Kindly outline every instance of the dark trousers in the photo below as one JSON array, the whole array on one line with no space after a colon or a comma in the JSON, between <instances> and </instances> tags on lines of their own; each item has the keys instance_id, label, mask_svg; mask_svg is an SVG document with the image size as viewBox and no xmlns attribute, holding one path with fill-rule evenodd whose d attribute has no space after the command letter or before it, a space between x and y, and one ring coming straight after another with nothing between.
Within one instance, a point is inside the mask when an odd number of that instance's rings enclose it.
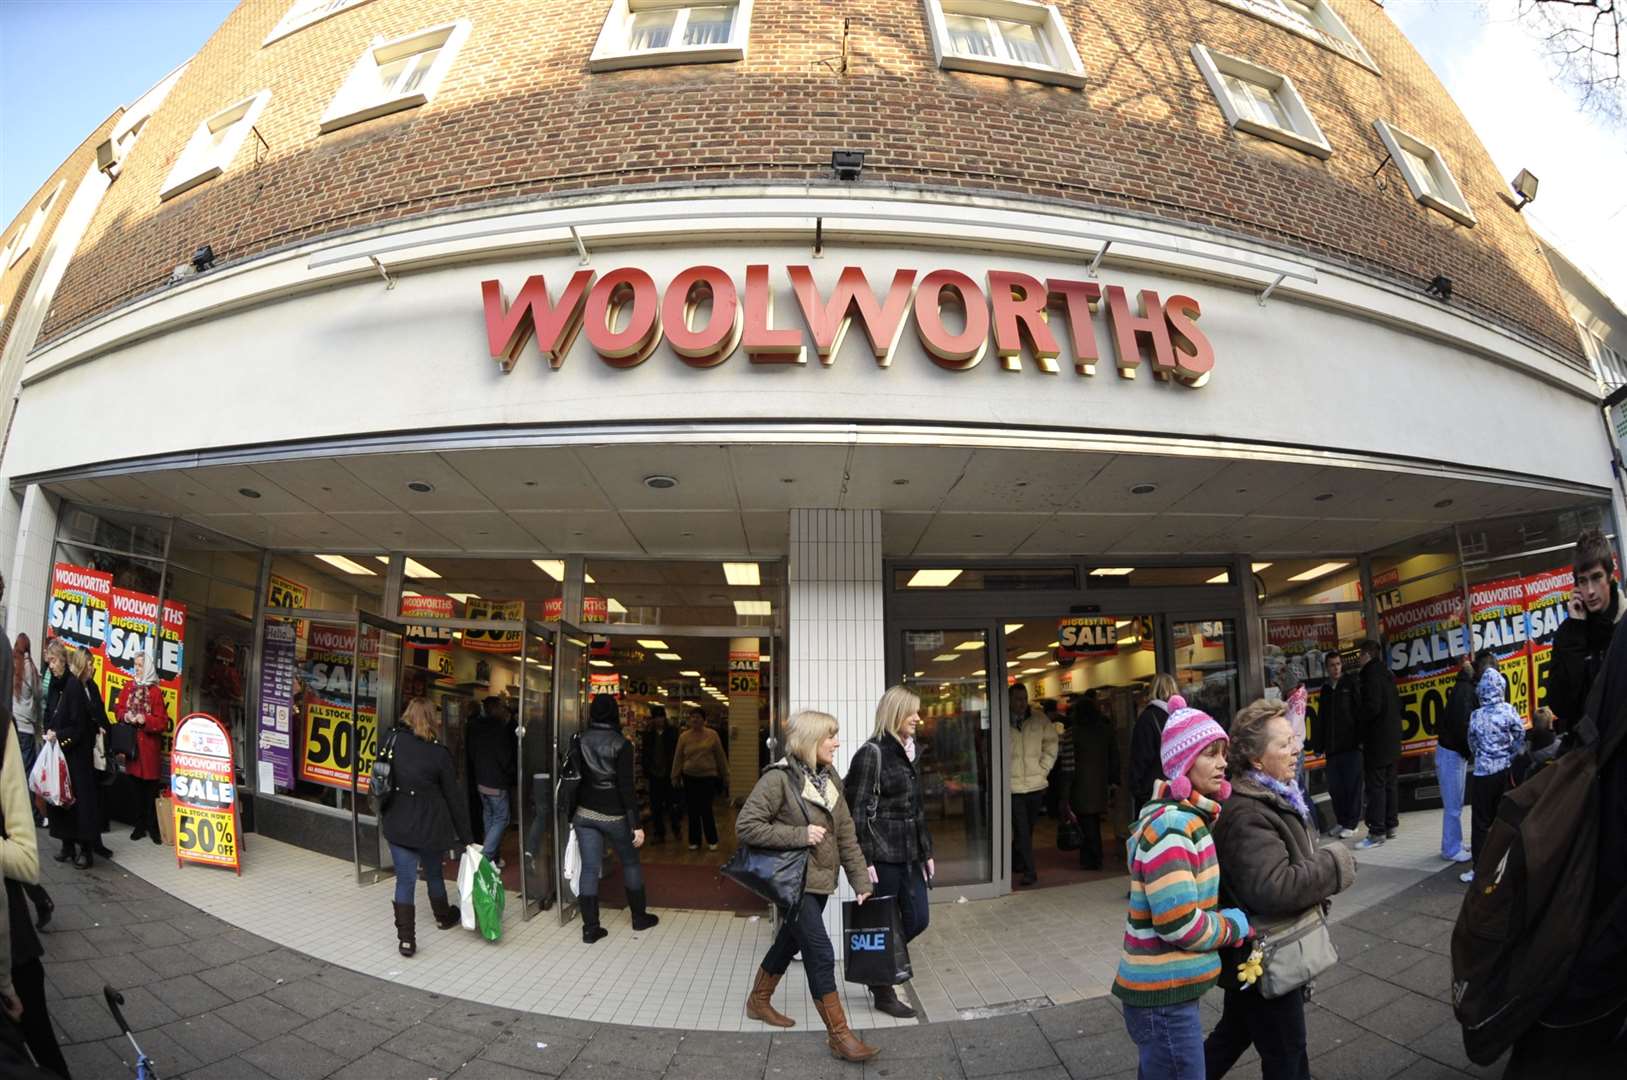
<instances>
[{"instance_id":1,"label":"dark trousers","mask_svg":"<svg viewBox=\"0 0 1627 1080\"><path fill-rule=\"evenodd\" d=\"M1011 795L1012 859L1013 872L1022 875L1032 875L1038 871L1033 857L1032 836L1034 825L1043 808L1043 790L1029 793Z\"/></svg>"},{"instance_id":2,"label":"dark trousers","mask_svg":"<svg viewBox=\"0 0 1627 1080\"><path fill-rule=\"evenodd\" d=\"M1495 817L1500 799L1510 786L1510 769L1505 769L1495 774L1472 776L1470 783L1471 826L1471 849L1478 862L1487 835Z\"/></svg>"},{"instance_id":3,"label":"dark trousers","mask_svg":"<svg viewBox=\"0 0 1627 1080\"><path fill-rule=\"evenodd\" d=\"M681 806L669 777L651 775L649 781L652 832L657 840L664 840L669 828L675 837L680 836Z\"/></svg>"},{"instance_id":4,"label":"dark trousers","mask_svg":"<svg viewBox=\"0 0 1627 1080\"><path fill-rule=\"evenodd\" d=\"M1101 870L1103 865L1102 824L1103 814L1080 812L1076 806L1074 810L1077 818L1081 837L1081 844L1078 854L1080 867L1086 870Z\"/></svg>"},{"instance_id":5,"label":"dark trousers","mask_svg":"<svg viewBox=\"0 0 1627 1080\"><path fill-rule=\"evenodd\" d=\"M20 1022L26 1044L40 1067L67 1080L71 1080L71 1075L58 1043L48 1010L45 986L45 974L42 962L37 958L13 967L12 978L23 1012Z\"/></svg>"},{"instance_id":6,"label":"dark trousers","mask_svg":"<svg viewBox=\"0 0 1627 1080\"><path fill-rule=\"evenodd\" d=\"M1392 762L1388 765L1368 767L1365 771L1366 779L1366 819L1370 837L1381 838L1398 828L1398 774L1396 764Z\"/></svg>"},{"instance_id":7,"label":"dark trousers","mask_svg":"<svg viewBox=\"0 0 1627 1080\"><path fill-rule=\"evenodd\" d=\"M718 834L714 810L716 783L714 778L684 776L684 792L688 821L688 838L691 846L699 846L703 832L707 844L718 844Z\"/></svg>"},{"instance_id":8,"label":"dark trousers","mask_svg":"<svg viewBox=\"0 0 1627 1080\"><path fill-rule=\"evenodd\" d=\"M1219 1080L1252 1045L1258 1050L1263 1080L1310 1080L1303 991L1294 991L1274 999L1266 999L1255 989L1225 991L1221 1018L1204 1043L1206 1080Z\"/></svg>"},{"instance_id":9,"label":"dark trousers","mask_svg":"<svg viewBox=\"0 0 1627 1080\"><path fill-rule=\"evenodd\" d=\"M800 951L810 991L816 999L836 991L834 950L822 921L827 895L805 893L794 919L781 910L781 924L777 935L760 966L771 975L783 977L793 957Z\"/></svg>"},{"instance_id":10,"label":"dark trousers","mask_svg":"<svg viewBox=\"0 0 1627 1080\"><path fill-rule=\"evenodd\" d=\"M1326 766L1328 787L1333 813L1339 826L1354 831L1362 821L1363 789L1363 754L1357 749L1329 755Z\"/></svg>"},{"instance_id":11,"label":"dark trousers","mask_svg":"<svg viewBox=\"0 0 1627 1080\"><path fill-rule=\"evenodd\" d=\"M163 782L156 779L149 780L131 777L131 781L135 791L136 800L137 832L155 837L161 837L156 801Z\"/></svg>"},{"instance_id":12,"label":"dark trousers","mask_svg":"<svg viewBox=\"0 0 1627 1080\"><path fill-rule=\"evenodd\" d=\"M918 862L912 864L879 862L873 865L878 878L873 895L878 897L891 896L896 898L899 909L902 929L906 943L915 939L927 928L930 920L929 901L924 865Z\"/></svg>"}]
</instances>

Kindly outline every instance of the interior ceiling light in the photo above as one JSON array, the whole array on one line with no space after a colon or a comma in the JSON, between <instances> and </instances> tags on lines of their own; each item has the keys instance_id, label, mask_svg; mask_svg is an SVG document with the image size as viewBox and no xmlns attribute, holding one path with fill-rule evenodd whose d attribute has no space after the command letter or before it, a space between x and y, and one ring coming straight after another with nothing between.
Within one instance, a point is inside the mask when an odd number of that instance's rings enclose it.
<instances>
[{"instance_id":1,"label":"interior ceiling light","mask_svg":"<svg viewBox=\"0 0 1627 1080\"><path fill-rule=\"evenodd\" d=\"M759 567L757 563L740 563L726 562L722 564L727 583L732 586L759 586L761 582Z\"/></svg>"},{"instance_id":2,"label":"interior ceiling light","mask_svg":"<svg viewBox=\"0 0 1627 1080\"><path fill-rule=\"evenodd\" d=\"M771 662L772 658L770 654L764 654L759 656L759 662L763 664Z\"/></svg>"},{"instance_id":3,"label":"interior ceiling light","mask_svg":"<svg viewBox=\"0 0 1627 1080\"><path fill-rule=\"evenodd\" d=\"M907 587L914 588L937 588L946 587L959 577L963 571L959 569L921 569L916 571L907 583Z\"/></svg>"},{"instance_id":4,"label":"interior ceiling light","mask_svg":"<svg viewBox=\"0 0 1627 1080\"><path fill-rule=\"evenodd\" d=\"M402 597L420 597L422 594L410 589L402 589Z\"/></svg>"},{"instance_id":5,"label":"interior ceiling light","mask_svg":"<svg viewBox=\"0 0 1627 1080\"><path fill-rule=\"evenodd\" d=\"M697 670L682 670L678 673L681 677L700 678L700 672Z\"/></svg>"},{"instance_id":6,"label":"interior ceiling light","mask_svg":"<svg viewBox=\"0 0 1627 1080\"><path fill-rule=\"evenodd\" d=\"M1042 667L1031 667L1029 668L1023 669L1022 674L1035 674L1044 672L1046 669Z\"/></svg>"},{"instance_id":7,"label":"interior ceiling light","mask_svg":"<svg viewBox=\"0 0 1627 1080\"><path fill-rule=\"evenodd\" d=\"M1312 580L1321 577L1350 565L1349 561L1338 561L1319 564L1298 574L1292 575L1287 579L1291 582L1300 582Z\"/></svg>"},{"instance_id":8,"label":"interior ceiling light","mask_svg":"<svg viewBox=\"0 0 1627 1080\"><path fill-rule=\"evenodd\" d=\"M1006 667L1009 668L1013 667L1017 667L1019 662L1015 660L1011 660L1006 662Z\"/></svg>"},{"instance_id":9,"label":"interior ceiling light","mask_svg":"<svg viewBox=\"0 0 1627 1080\"><path fill-rule=\"evenodd\" d=\"M1145 482L1136 484L1128 488L1131 494L1140 496L1155 493L1158 489L1158 484L1149 482Z\"/></svg>"},{"instance_id":10,"label":"interior ceiling light","mask_svg":"<svg viewBox=\"0 0 1627 1080\"><path fill-rule=\"evenodd\" d=\"M738 615L745 616L766 616L772 614L772 602L765 600L734 600L734 607Z\"/></svg>"},{"instance_id":11,"label":"interior ceiling light","mask_svg":"<svg viewBox=\"0 0 1627 1080\"><path fill-rule=\"evenodd\" d=\"M1131 620L1118 620L1115 624L1115 629L1122 629L1131 625Z\"/></svg>"},{"instance_id":12,"label":"interior ceiling light","mask_svg":"<svg viewBox=\"0 0 1627 1080\"><path fill-rule=\"evenodd\" d=\"M1256 562L1251 564L1251 571L1258 573L1274 565L1273 562L1267 561L1263 562Z\"/></svg>"},{"instance_id":13,"label":"interior ceiling light","mask_svg":"<svg viewBox=\"0 0 1627 1080\"><path fill-rule=\"evenodd\" d=\"M262 497L260 492L252 488L245 487L237 489L239 494L247 498L254 499L258 499Z\"/></svg>"},{"instance_id":14,"label":"interior ceiling light","mask_svg":"<svg viewBox=\"0 0 1627 1080\"><path fill-rule=\"evenodd\" d=\"M681 661L681 655L673 652L659 652L655 654L657 658L664 661Z\"/></svg>"},{"instance_id":15,"label":"interior ceiling light","mask_svg":"<svg viewBox=\"0 0 1627 1080\"><path fill-rule=\"evenodd\" d=\"M646 487L656 490L666 490L674 488L678 485L678 480L670 475L660 474L656 474L643 477L643 482Z\"/></svg>"},{"instance_id":16,"label":"interior ceiling light","mask_svg":"<svg viewBox=\"0 0 1627 1080\"><path fill-rule=\"evenodd\" d=\"M912 677L921 677L925 675L925 671L915 671Z\"/></svg>"},{"instance_id":17,"label":"interior ceiling light","mask_svg":"<svg viewBox=\"0 0 1627 1080\"><path fill-rule=\"evenodd\" d=\"M986 669L979 669L971 674L975 676L979 676L986 675Z\"/></svg>"},{"instance_id":18,"label":"interior ceiling light","mask_svg":"<svg viewBox=\"0 0 1627 1080\"><path fill-rule=\"evenodd\" d=\"M595 667L608 668L613 667L613 663L610 661L598 659L589 660L590 665Z\"/></svg>"},{"instance_id":19,"label":"interior ceiling light","mask_svg":"<svg viewBox=\"0 0 1627 1080\"><path fill-rule=\"evenodd\" d=\"M409 557L404 560L404 573L406 577L419 580L440 579L441 575L413 559ZM376 560L382 564L388 564L389 556L375 556Z\"/></svg>"},{"instance_id":20,"label":"interior ceiling light","mask_svg":"<svg viewBox=\"0 0 1627 1080\"><path fill-rule=\"evenodd\" d=\"M1010 623L1004 625L1004 632L1009 635L1022 628L1024 624L1020 623Z\"/></svg>"},{"instance_id":21,"label":"interior ceiling light","mask_svg":"<svg viewBox=\"0 0 1627 1080\"><path fill-rule=\"evenodd\" d=\"M956 660L960 658L960 654L956 652L951 652L934 656L933 660L937 662L944 662Z\"/></svg>"},{"instance_id":22,"label":"interior ceiling light","mask_svg":"<svg viewBox=\"0 0 1627 1080\"><path fill-rule=\"evenodd\" d=\"M584 580L585 584L596 584L594 577L589 573L584 572Z\"/></svg>"},{"instance_id":23,"label":"interior ceiling light","mask_svg":"<svg viewBox=\"0 0 1627 1080\"><path fill-rule=\"evenodd\" d=\"M429 493L434 491L434 487L430 482L419 480L406 482L406 487L410 490L419 493Z\"/></svg>"},{"instance_id":24,"label":"interior ceiling light","mask_svg":"<svg viewBox=\"0 0 1627 1080\"><path fill-rule=\"evenodd\" d=\"M1206 584L1225 584L1229 582L1229 571L1222 570L1217 574L1206 580Z\"/></svg>"},{"instance_id":25,"label":"interior ceiling light","mask_svg":"<svg viewBox=\"0 0 1627 1080\"><path fill-rule=\"evenodd\" d=\"M1134 573L1135 568L1113 567L1098 567L1089 571L1089 576L1126 576Z\"/></svg>"},{"instance_id":26,"label":"interior ceiling light","mask_svg":"<svg viewBox=\"0 0 1627 1080\"><path fill-rule=\"evenodd\" d=\"M347 574L362 576L377 576L373 570L347 557L340 555L318 554L316 558Z\"/></svg>"},{"instance_id":27,"label":"interior ceiling light","mask_svg":"<svg viewBox=\"0 0 1627 1080\"><path fill-rule=\"evenodd\" d=\"M607 612L617 614L626 614L627 610L616 598L611 597L606 599L606 606Z\"/></svg>"},{"instance_id":28,"label":"interior ceiling light","mask_svg":"<svg viewBox=\"0 0 1627 1080\"><path fill-rule=\"evenodd\" d=\"M1044 648L1050 649L1059 648L1060 644L1059 640L1054 640L1047 644Z\"/></svg>"},{"instance_id":29,"label":"interior ceiling light","mask_svg":"<svg viewBox=\"0 0 1627 1080\"><path fill-rule=\"evenodd\" d=\"M1138 644L1139 638L1135 636L1131 636L1118 639L1116 643L1119 647Z\"/></svg>"},{"instance_id":30,"label":"interior ceiling light","mask_svg":"<svg viewBox=\"0 0 1627 1080\"><path fill-rule=\"evenodd\" d=\"M665 650L669 648L668 644L662 640L658 639L637 639L639 645L645 648L655 650Z\"/></svg>"},{"instance_id":31,"label":"interior ceiling light","mask_svg":"<svg viewBox=\"0 0 1627 1080\"><path fill-rule=\"evenodd\" d=\"M1017 655L1017 660L1030 660L1039 658L1046 655L1045 650L1034 650Z\"/></svg>"},{"instance_id":32,"label":"interior ceiling light","mask_svg":"<svg viewBox=\"0 0 1627 1080\"><path fill-rule=\"evenodd\" d=\"M968 640L955 646L956 651L968 651L980 649L984 646L981 640Z\"/></svg>"},{"instance_id":33,"label":"interior ceiling light","mask_svg":"<svg viewBox=\"0 0 1627 1080\"><path fill-rule=\"evenodd\" d=\"M533 564L540 570L558 582L563 582L564 574L564 560L548 559L533 559Z\"/></svg>"}]
</instances>

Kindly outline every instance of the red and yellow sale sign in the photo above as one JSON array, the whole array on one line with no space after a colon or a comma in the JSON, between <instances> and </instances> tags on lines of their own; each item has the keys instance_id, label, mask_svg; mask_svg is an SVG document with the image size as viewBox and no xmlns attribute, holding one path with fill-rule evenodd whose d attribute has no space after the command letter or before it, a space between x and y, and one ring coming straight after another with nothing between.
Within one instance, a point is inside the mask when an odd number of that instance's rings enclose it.
<instances>
[{"instance_id":1,"label":"red and yellow sale sign","mask_svg":"<svg viewBox=\"0 0 1627 1080\"><path fill-rule=\"evenodd\" d=\"M173 806L174 840L178 865L189 862L228 867L241 874L241 838L234 778L232 741L223 724L208 714L192 713L176 727L170 785Z\"/></svg>"},{"instance_id":2,"label":"red and yellow sale sign","mask_svg":"<svg viewBox=\"0 0 1627 1080\"><path fill-rule=\"evenodd\" d=\"M1574 572L1569 567L1523 578L1525 598L1528 645L1532 689L1531 705L1533 710L1545 706L1547 677L1554 639L1561 623L1566 617L1565 604L1574 587Z\"/></svg>"},{"instance_id":3,"label":"red and yellow sale sign","mask_svg":"<svg viewBox=\"0 0 1627 1080\"><path fill-rule=\"evenodd\" d=\"M1458 659L1467 652L1462 592L1452 591L1394 607L1379 613L1380 628L1387 646L1387 661L1397 683L1403 711L1402 730L1403 755L1421 755L1433 750L1449 692L1456 677Z\"/></svg>"},{"instance_id":4,"label":"red and yellow sale sign","mask_svg":"<svg viewBox=\"0 0 1627 1080\"><path fill-rule=\"evenodd\" d=\"M1531 714L1530 666L1528 656L1525 578L1513 577L1471 586L1470 603L1472 627L1472 652L1487 649L1493 653L1499 670L1507 680L1507 699L1523 717Z\"/></svg>"},{"instance_id":5,"label":"red and yellow sale sign","mask_svg":"<svg viewBox=\"0 0 1627 1080\"><path fill-rule=\"evenodd\" d=\"M104 690L111 714L124 687L134 681L136 658L147 653L150 645L157 662L160 686L168 720L164 737L164 754L170 753L174 732L174 721L179 711L186 606L180 601L166 601L163 606L163 626L158 627L158 600L152 595L114 587L110 591L108 632L104 644Z\"/></svg>"},{"instance_id":6,"label":"red and yellow sale sign","mask_svg":"<svg viewBox=\"0 0 1627 1080\"><path fill-rule=\"evenodd\" d=\"M353 770L359 787L365 787L377 749L377 687L379 635L370 629L361 636L359 651L356 627L311 623L306 654L301 670L304 684L304 741L299 760L300 778L309 782L346 789L352 786Z\"/></svg>"}]
</instances>

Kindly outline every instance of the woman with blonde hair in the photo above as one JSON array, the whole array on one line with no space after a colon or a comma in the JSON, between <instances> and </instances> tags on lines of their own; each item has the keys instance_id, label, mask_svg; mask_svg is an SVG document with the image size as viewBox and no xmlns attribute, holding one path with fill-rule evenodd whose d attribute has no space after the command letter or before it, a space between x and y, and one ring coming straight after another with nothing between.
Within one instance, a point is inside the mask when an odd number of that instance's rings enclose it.
<instances>
[{"instance_id":1,"label":"woman with blonde hair","mask_svg":"<svg viewBox=\"0 0 1627 1080\"><path fill-rule=\"evenodd\" d=\"M906 943L924 932L929 922L928 885L935 873L932 840L925 811L915 737L919 722L920 699L900 684L887 690L877 706L875 733L853 756L844 784L845 795L855 821L857 837L878 895L896 897ZM913 1018L915 1010L899 999L893 986L871 986L875 1009L898 1018Z\"/></svg>"},{"instance_id":2,"label":"woman with blonde hair","mask_svg":"<svg viewBox=\"0 0 1627 1080\"><path fill-rule=\"evenodd\" d=\"M400 722L382 741L379 753L388 755L392 763L393 792L383 808L382 829L390 848L396 879L393 906L400 954L409 958L416 952L415 907L416 880L422 870L437 928L444 930L460 925L461 911L449 903L443 871L443 857L451 850L470 846L472 838L466 803L459 795L452 756L447 747L438 740L439 726L433 707L425 697L414 697L404 710Z\"/></svg>"},{"instance_id":3,"label":"woman with blonde hair","mask_svg":"<svg viewBox=\"0 0 1627 1080\"><path fill-rule=\"evenodd\" d=\"M774 1009L770 998L794 956L800 950L809 987L827 1031L827 1043L834 1057L854 1062L872 1059L880 1051L863 1043L848 1026L836 985L834 952L823 922L824 907L838 884L838 868L844 869L862 904L873 888L833 761L838 745L838 720L826 713L805 709L794 714L788 723L786 756L766 768L739 812L736 829L741 843L768 849L810 848L803 896L793 909L782 910L779 933L762 962L746 1005L747 1016L778 1027L793 1027L795 1021Z\"/></svg>"},{"instance_id":4,"label":"woman with blonde hair","mask_svg":"<svg viewBox=\"0 0 1627 1080\"><path fill-rule=\"evenodd\" d=\"M91 695L96 692L82 681L93 665L88 653L66 645L60 638L51 638L44 647L44 656L52 677L46 700L44 742L56 742L65 757L75 802L71 807L54 807L50 813L49 833L63 845L55 858L59 863L72 860L77 869L89 869L93 863L93 854L100 843L100 792L93 760L96 729Z\"/></svg>"}]
</instances>

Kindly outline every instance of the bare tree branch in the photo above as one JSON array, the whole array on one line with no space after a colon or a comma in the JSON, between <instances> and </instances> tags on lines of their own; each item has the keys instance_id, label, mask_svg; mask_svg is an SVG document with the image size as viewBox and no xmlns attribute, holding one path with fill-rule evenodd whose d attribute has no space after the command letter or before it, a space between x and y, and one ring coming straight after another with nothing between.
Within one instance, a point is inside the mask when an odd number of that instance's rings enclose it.
<instances>
[{"instance_id":1,"label":"bare tree branch","mask_svg":"<svg viewBox=\"0 0 1627 1080\"><path fill-rule=\"evenodd\" d=\"M1615 127L1627 126L1627 88L1622 65L1623 0L1518 0L1518 20L1540 33L1550 60L1554 63L1557 79L1574 93L1582 109Z\"/></svg>"}]
</instances>

